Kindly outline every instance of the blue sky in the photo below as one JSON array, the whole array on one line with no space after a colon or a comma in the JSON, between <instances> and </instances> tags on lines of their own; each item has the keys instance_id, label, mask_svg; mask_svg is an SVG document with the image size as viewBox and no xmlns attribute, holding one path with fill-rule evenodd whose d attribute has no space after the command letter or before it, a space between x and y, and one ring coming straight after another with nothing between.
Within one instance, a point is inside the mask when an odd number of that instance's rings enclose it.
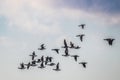
<instances>
[{"instance_id":1,"label":"blue sky","mask_svg":"<svg viewBox=\"0 0 120 80\"><path fill-rule=\"evenodd\" d=\"M119 80L120 78L119 73L120 75L120 56L119 52L120 44L120 36L119 38L120 30L120 14L119 16L120 11L119 7L120 1L118 0L50 0L52 1L44 0L0 0L0 61L1 65L0 72L1 77L0 78L2 80L57 80L74 80L72 79L78 80L82 79L83 80ZM22 71L17 69L20 62L27 62L31 59L28 55L32 53L32 51L36 51L36 54L40 56L41 54L53 56L55 57L55 62L60 62L62 71L58 72L51 71L52 68L47 68L44 70L33 68L29 70ZM84 69L79 65L74 62L72 58L65 58L60 56L63 52L62 48L59 55L53 53L50 49L53 48L60 48L62 45L65 37L68 41L72 41L76 44L80 45L82 49L78 50L70 50L70 54L78 54L80 57L79 61L87 61L88 65L86 69ZM111 37L116 39L112 47L108 46L105 41L102 40L107 37ZM46 43L47 49L44 53L37 50L41 43ZM81 43L78 38L74 37L78 34L83 34L81 33L85 34L84 42ZM77 26L82 23L86 24L84 31Z\"/></svg>"}]
</instances>

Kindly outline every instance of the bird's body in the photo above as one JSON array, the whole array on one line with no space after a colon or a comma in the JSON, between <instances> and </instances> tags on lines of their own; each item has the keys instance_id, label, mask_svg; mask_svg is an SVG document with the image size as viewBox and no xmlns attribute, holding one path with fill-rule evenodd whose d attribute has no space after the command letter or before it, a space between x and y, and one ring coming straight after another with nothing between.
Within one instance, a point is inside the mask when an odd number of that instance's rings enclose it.
<instances>
[{"instance_id":1,"label":"bird's body","mask_svg":"<svg viewBox=\"0 0 120 80\"><path fill-rule=\"evenodd\" d=\"M74 48L74 46L75 48L74 43L70 42L70 47L68 48Z\"/></svg>"},{"instance_id":2,"label":"bird's body","mask_svg":"<svg viewBox=\"0 0 120 80\"><path fill-rule=\"evenodd\" d=\"M38 68L45 68L44 63L43 61Z\"/></svg>"},{"instance_id":3,"label":"bird's body","mask_svg":"<svg viewBox=\"0 0 120 80\"><path fill-rule=\"evenodd\" d=\"M77 58L80 56L76 55L73 55L70 57L74 57L74 60L77 61Z\"/></svg>"},{"instance_id":4,"label":"bird's body","mask_svg":"<svg viewBox=\"0 0 120 80\"><path fill-rule=\"evenodd\" d=\"M31 62L31 66L34 66L32 67L37 66L36 62L38 62L34 60Z\"/></svg>"},{"instance_id":5,"label":"bird's body","mask_svg":"<svg viewBox=\"0 0 120 80\"><path fill-rule=\"evenodd\" d=\"M83 30L85 26L85 24L80 24L82 25L78 25L79 28L80 26Z\"/></svg>"},{"instance_id":6,"label":"bird's body","mask_svg":"<svg viewBox=\"0 0 120 80\"><path fill-rule=\"evenodd\" d=\"M18 69L25 69L24 63L21 63L19 68L18 66Z\"/></svg>"},{"instance_id":7,"label":"bird's body","mask_svg":"<svg viewBox=\"0 0 120 80\"><path fill-rule=\"evenodd\" d=\"M52 66L56 65L54 64L56 63L51 63L46 65Z\"/></svg>"},{"instance_id":8,"label":"bird's body","mask_svg":"<svg viewBox=\"0 0 120 80\"><path fill-rule=\"evenodd\" d=\"M59 64L58 62L55 69L52 70L59 71L60 71Z\"/></svg>"},{"instance_id":9,"label":"bird's body","mask_svg":"<svg viewBox=\"0 0 120 80\"><path fill-rule=\"evenodd\" d=\"M65 48L65 54L61 56L69 57L67 56L70 56L68 52L68 48Z\"/></svg>"},{"instance_id":10,"label":"bird's body","mask_svg":"<svg viewBox=\"0 0 120 80\"><path fill-rule=\"evenodd\" d=\"M42 44L41 43L40 48L37 49L39 50L45 50L46 49L44 44Z\"/></svg>"},{"instance_id":11,"label":"bird's body","mask_svg":"<svg viewBox=\"0 0 120 80\"><path fill-rule=\"evenodd\" d=\"M47 56L46 59L47 62L52 62L53 57L51 57Z\"/></svg>"},{"instance_id":12,"label":"bird's body","mask_svg":"<svg viewBox=\"0 0 120 80\"><path fill-rule=\"evenodd\" d=\"M54 51L59 54L59 49L51 49Z\"/></svg>"},{"instance_id":13,"label":"bird's body","mask_svg":"<svg viewBox=\"0 0 120 80\"><path fill-rule=\"evenodd\" d=\"M73 48L75 49L80 49L82 47L77 46L75 47Z\"/></svg>"},{"instance_id":14,"label":"bird's body","mask_svg":"<svg viewBox=\"0 0 120 80\"><path fill-rule=\"evenodd\" d=\"M32 57L32 60L34 60L34 59L37 55L36 56L35 51L33 51L32 55L28 55Z\"/></svg>"},{"instance_id":15,"label":"bird's body","mask_svg":"<svg viewBox=\"0 0 120 80\"><path fill-rule=\"evenodd\" d=\"M44 62L44 56L42 56L40 60L42 61L40 62Z\"/></svg>"},{"instance_id":16,"label":"bird's body","mask_svg":"<svg viewBox=\"0 0 120 80\"><path fill-rule=\"evenodd\" d=\"M86 67L87 62L81 62L78 64L82 64L82 65L85 69Z\"/></svg>"},{"instance_id":17,"label":"bird's body","mask_svg":"<svg viewBox=\"0 0 120 80\"><path fill-rule=\"evenodd\" d=\"M41 61L41 59L37 59L37 63L40 63Z\"/></svg>"},{"instance_id":18,"label":"bird's body","mask_svg":"<svg viewBox=\"0 0 120 80\"><path fill-rule=\"evenodd\" d=\"M86 24L77 25L80 27L83 29L84 29L85 25Z\"/></svg>"},{"instance_id":19,"label":"bird's body","mask_svg":"<svg viewBox=\"0 0 120 80\"><path fill-rule=\"evenodd\" d=\"M81 43L83 40L83 36L86 36L83 34L75 36L77 37L81 37L80 38Z\"/></svg>"},{"instance_id":20,"label":"bird's body","mask_svg":"<svg viewBox=\"0 0 120 80\"><path fill-rule=\"evenodd\" d=\"M112 46L113 42L115 39L109 38L105 39L103 39L107 41L110 46Z\"/></svg>"},{"instance_id":21,"label":"bird's body","mask_svg":"<svg viewBox=\"0 0 120 80\"><path fill-rule=\"evenodd\" d=\"M61 48L68 48L69 46L67 44L66 40L64 38L64 46Z\"/></svg>"},{"instance_id":22,"label":"bird's body","mask_svg":"<svg viewBox=\"0 0 120 80\"><path fill-rule=\"evenodd\" d=\"M29 69L31 65L30 61L28 64L24 64L28 67L26 68Z\"/></svg>"}]
</instances>

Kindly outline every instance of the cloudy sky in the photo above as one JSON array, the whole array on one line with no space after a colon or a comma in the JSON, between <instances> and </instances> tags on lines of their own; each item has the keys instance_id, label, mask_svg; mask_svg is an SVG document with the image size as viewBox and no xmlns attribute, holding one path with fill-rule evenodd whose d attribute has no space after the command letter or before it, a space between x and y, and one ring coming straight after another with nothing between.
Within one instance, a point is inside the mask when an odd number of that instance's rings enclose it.
<instances>
[{"instance_id":1,"label":"cloudy sky","mask_svg":"<svg viewBox=\"0 0 120 80\"><path fill-rule=\"evenodd\" d=\"M120 31L120 0L0 0L0 66L0 70L1 80L74 80L81 80L79 79L86 80L120 80L120 52L120 35L119 37ZM30 61L30 57L28 55L35 51L38 56L45 55L53 56L56 63L60 61L60 65L61 71L59 72L54 72L52 67L48 67L42 70L37 68L30 68L30 70L19 70L18 68L20 63L22 62L26 63ZM61 56L64 52L61 48L64 39L67 39L67 42L72 41L77 45L81 46L81 50L70 50L70 54L78 54L80 57L76 63L72 58L65 58ZM113 42L113 46L109 46L103 39L109 37L117 39ZM43 43L46 45L47 49L42 52L36 49ZM81 43L79 39L75 37L78 34L85 34L84 41ZM84 61L88 62L86 70L78 63L78 62L82 62L80 61ZM60 48L60 54L58 55L51 51L52 48ZM82 23L86 24L85 29L83 30L77 26Z\"/></svg>"}]
</instances>

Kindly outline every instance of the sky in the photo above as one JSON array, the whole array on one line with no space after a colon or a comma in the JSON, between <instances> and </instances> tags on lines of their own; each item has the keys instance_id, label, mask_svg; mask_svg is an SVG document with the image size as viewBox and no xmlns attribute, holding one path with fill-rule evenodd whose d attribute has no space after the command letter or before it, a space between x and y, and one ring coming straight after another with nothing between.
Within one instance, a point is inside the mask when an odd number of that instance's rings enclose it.
<instances>
[{"instance_id":1,"label":"sky","mask_svg":"<svg viewBox=\"0 0 120 80\"><path fill-rule=\"evenodd\" d=\"M0 70L1 80L74 80L81 80L79 79L86 80L120 80L120 56L119 52L120 46L120 36L119 38L120 30L120 1L118 0L0 0L0 66L1 66ZM60 65L61 71L59 72L54 72L52 67L48 67L42 70L37 68L31 68L28 70L19 70L18 67L21 62L27 63L31 60L30 55L34 50L38 56L45 55L53 56L56 63L60 61ZM71 41L73 42L81 47L79 50L70 50L70 54L76 54L80 56L76 63L72 58L66 58L61 56L65 52L62 48L64 38L69 42ZM115 41L113 42L113 46L109 46L103 39L111 37L109 38L115 38ZM45 44L47 49L44 51L37 51L38 47L43 43ZM83 43L75 36L79 34L85 34ZM80 61L84 61L88 62L86 70L78 63L78 62L82 62ZM52 48L60 48L60 53L59 55L51 51ZM85 28L84 30L77 26L81 24L86 24Z\"/></svg>"}]
</instances>

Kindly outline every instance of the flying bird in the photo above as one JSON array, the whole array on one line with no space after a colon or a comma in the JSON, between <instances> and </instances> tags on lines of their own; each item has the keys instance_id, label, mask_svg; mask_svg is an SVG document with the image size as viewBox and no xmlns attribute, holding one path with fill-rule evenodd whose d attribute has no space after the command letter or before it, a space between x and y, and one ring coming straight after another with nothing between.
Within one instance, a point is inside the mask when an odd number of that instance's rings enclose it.
<instances>
[{"instance_id":1,"label":"flying bird","mask_svg":"<svg viewBox=\"0 0 120 80\"><path fill-rule=\"evenodd\" d=\"M18 66L18 69L25 69L24 63L21 63L19 68Z\"/></svg>"},{"instance_id":2,"label":"flying bird","mask_svg":"<svg viewBox=\"0 0 120 80\"><path fill-rule=\"evenodd\" d=\"M54 64L56 63L51 63L46 65L52 66L56 65Z\"/></svg>"},{"instance_id":3,"label":"flying bird","mask_svg":"<svg viewBox=\"0 0 120 80\"><path fill-rule=\"evenodd\" d=\"M70 41L70 47L68 48L74 48L75 46L73 45L75 44Z\"/></svg>"},{"instance_id":4,"label":"flying bird","mask_svg":"<svg viewBox=\"0 0 120 80\"><path fill-rule=\"evenodd\" d=\"M83 29L84 29L85 25L86 24L77 25L80 27Z\"/></svg>"},{"instance_id":5,"label":"flying bird","mask_svg":"<svg viewBox=\"0 0 120 80\"><path fill-rule=\"evenodd\" d=\"M52 51L54 51L59 54L59 49L52 49Z\"/></svg>"},{"instance_id":6,"label":"flying bird","mask_svg":"<svg viewBox=\"0 0 120 80\"><path fill-rule=\"evenodd\" d=\"M78 64L82 64L82 65L85 69L86 67L87 62L81 62Z\"/></svg>"},{"instance_id":7,"label":"flying bird","mask_svg":"<svg viewBox=\"0 0 120 80\"><path fill-rule=\"evenodd\" d=\"M64 46L61 48L68 48L68 46L65 38L64 41Z\"/></svg>"},{"instance_id":8,"label":"flying bird","mask_svg":"<svg viewBox=\"0 0 120 80\"><path fill-rule=\"evenodd\" d=\"M28 55L32 57L32 60L34 60L34 59L37 55L36 56L35 51L33 51L32 55Z\"/></svg>"},{"instance_id":9,"label":"flying bird","mask_svg":"<svg viewBox=\"0 0 120 80\"><path fill-rule=\"evenodd\" d=\"M36 62L38 61L34 60L31 62L31 66L34 66L32 67L37 66Z\"/></svg>"},{"instance_id":10,"label":"flying bird","mask_svg":"<svg viewBox=\"0 0 120 80\"><path fill-rule=\"evenodd\" d=\"M52 62L53 57L51 57L47 56L46 59L47 62Z\"/></svg>"},{"instance_id":11,"label":"flying bird","mask_svg":"<svg viewBox=\"0 0 120 80\"><path fill-rule=\"evenodd\" d=\"M42 61L40 62L44 62L44 56L42 56L40 60Z\"/></svg>"},{"instance_id":12,"label":"flying bird","mask_svg":"<svg viewBox=\"0 0 120 80\"><path fill-rule=\"evenodd\" d=\"M65 48L65 54L61 56L69 57L67 56L69 56L68 49L69 48Z\"/></svg>"},{"instance_id":13,"label":"flying bird","mask_svg":"<svg viewBox=\"0 0 120 80\"><path fill-rule=\"evenodd\" d=\"M30 61L28 64L24 64L28 67L26 68L29 69L31 65Z\"/></svg>"},{"instance_id":14,"label":"flying bird","mask_svg":"<svg viewBox=\"0 0 120 80\"><path fill-rule=\"evenodd\" d=\"M43 61L38 68L45 68L44 63Z\"/></svg>"},{"instance_id":15,"label":"flying bird","mask_svg":"<svg viewBox=\"0 0 120 80\"><path fill-rule=\"evenodd\" d=\"M103 39L107 41L110 46L112 46L113 42L115 39L109 38L105 39Z\"/></svg>"},{"instance_id":16,"label":"flying bird","mask_svg":"<svg viewBox=\"0 0 120 80\"><path fill-rule=\"evenodd\" d=\"M76 37L80 37L80 38L81 43L83 40L83 36L86 36L83 34L79 35L76 35Z\"/></svg>"},{"instance_id":17,"label":"flying bird","mask_svg":"<svg viewBox=\"0 0 120 80\"><path fill-rule=\"evenodd\" d=\"M73 48L75 49L80 49L82 47L77 46L75 47Z\"/></svg>"},{"instance_id":18,"label":"flying bird","mask_svg":"<svg viewBox=\"0 0 120 80\"><path fill-rule=\"evenodd\" d=\"M45 62L45 65L49 64L48 63L49 61L50 63L49 58L47 55Z\"/></svg>"},{"instance_id":19,"label":"flying bird","mask_svg":"<svg viewBox=\"0 0 120 80\"><path fill-rule=\"evenodd\" d=\"M39 49L38 47L38 50L42 50L46 49L44 44L42 44L41 44Z\"/></svg>"},{"instance_id":20,"label":"flying bird","mask_svg":"<svg viewBox=\"0 0 120 80\"><path fill-rule=\"evenodd\" d=\"M41 59L37 59L37 61L35 62L40 63L41 61Z\"/></svg>"},{"instance_id":21,"label":"flying bird","mask_svg":"<svg viewBox=\"0 0 120 80\"><path fill-rule=\"evenodd\" d=\"M76 55L73 55L70 57L74 57L74 60L77 61L77 58L80 56Z\"/></svg>"},{"instance_id":22,"label":"flying bird","mask_svg":"<svg viewBox=\"0 0 120 80\"><path fill-rule=\"evenodd\" d=\"M57 63L56 67L57 68L52 70L59 71L60 71L59 64L60 63Z\"/></svg>"}]
</instances>

